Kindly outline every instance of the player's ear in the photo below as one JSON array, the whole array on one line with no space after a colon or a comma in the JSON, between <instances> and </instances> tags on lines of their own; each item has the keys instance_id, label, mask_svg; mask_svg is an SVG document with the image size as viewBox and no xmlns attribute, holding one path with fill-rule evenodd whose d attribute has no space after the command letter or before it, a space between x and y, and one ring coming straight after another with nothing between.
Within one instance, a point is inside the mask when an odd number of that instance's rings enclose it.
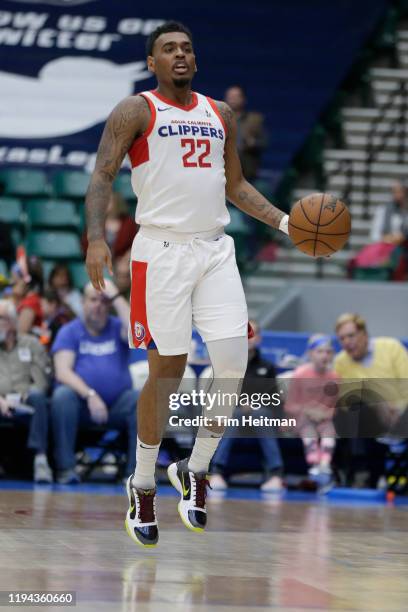
<instances>
[{"instance_id":1,"label":"player's ear","mask_svg":"<svg viewBox=\"0 0 408 612\"><path fill-rule=\"evenodd\" d=\"M155 73L155 64L154 57L149 55L147 58L147 67L150 72Z\"/></svg>"}]
</instances>

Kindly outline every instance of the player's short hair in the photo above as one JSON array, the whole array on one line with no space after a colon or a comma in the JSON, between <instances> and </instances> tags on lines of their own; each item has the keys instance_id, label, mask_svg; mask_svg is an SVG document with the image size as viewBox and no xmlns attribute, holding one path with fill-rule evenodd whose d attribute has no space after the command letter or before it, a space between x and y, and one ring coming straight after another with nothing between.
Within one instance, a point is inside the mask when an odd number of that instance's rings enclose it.
<instances>
[{"instance_id":1,"label":"player's short hair","mask_svg":"<svg viewBox=\"0 0 408 612\"><path fill-rule=\"evenodd\" d=\"M365 319L359 315L355 313L345 313L340 315L336 321L335 328L336 334L342 326L347 323L353 323L356 327L357 330L367 333L367 328Z\"/></svg>"},{"instance_id":2,"label":"player's short hair","mask_svg":"<svg viewBox=\"0 0 408 612\"><path fill-rule=\"evenodd\" d=\"M190 30L186 26L180 22L176 21L168 21L163 24L157 27L150 35L147 40L146 45L146 56L152 56L155 42L159 36L165 33L176 32L181 32L186 34L192 43L193 43L192 35Z\"/></svg>"}]
</instances>

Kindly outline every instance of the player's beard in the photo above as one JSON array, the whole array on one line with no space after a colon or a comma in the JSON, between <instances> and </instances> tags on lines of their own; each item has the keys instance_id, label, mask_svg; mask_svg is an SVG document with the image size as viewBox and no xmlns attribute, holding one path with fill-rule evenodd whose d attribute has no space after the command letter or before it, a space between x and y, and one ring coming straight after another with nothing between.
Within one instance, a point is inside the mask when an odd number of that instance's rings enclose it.
<instances>
[{"instance_id":1,"label":"player's beard","mask_svg":"<svg viewBox=\"0 0 408 612\"><path fill-rule=\"evenodd\" d=\"M173 84L176 88L180 88L180 89L185 87L191 83L191 79L187 78L173 78Z\"/></svg>"}]
</instances>

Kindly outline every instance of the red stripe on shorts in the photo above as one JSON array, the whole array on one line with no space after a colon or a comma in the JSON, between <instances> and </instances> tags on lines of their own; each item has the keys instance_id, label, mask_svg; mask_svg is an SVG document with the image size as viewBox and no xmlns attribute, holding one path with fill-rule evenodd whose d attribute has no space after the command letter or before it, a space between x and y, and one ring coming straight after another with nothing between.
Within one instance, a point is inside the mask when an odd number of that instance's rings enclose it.
<instances>
[{"instance_id":1,"label":"red stripe on shorts","mask_svg":"<svg viewBox=\"0 0 408 612\"><path fill-rule=\"evenodd\" d=\"M132 338L134 347L137 348L142 344L149 345L152 337L148 327L146 305L146 281L147 263L139 261L132 261L132 278L130 304L130 322Z\"/></svg>"}]
</instances>

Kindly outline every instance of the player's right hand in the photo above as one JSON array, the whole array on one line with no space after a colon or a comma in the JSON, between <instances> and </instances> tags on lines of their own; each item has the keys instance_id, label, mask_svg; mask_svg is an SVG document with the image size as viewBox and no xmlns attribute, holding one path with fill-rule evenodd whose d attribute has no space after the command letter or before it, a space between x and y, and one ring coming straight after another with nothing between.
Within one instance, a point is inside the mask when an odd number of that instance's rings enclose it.
<instances>
[{"instance_id":1,"label":"player's right hand","mask_svg":"<svg viewBox=\"0 0 408 612\"><path fill-rule=\"evenodd\" d=\"M113 275L112 258L110 250L104 239L98 239L89 242L87 251L86 262L86 266L88 274L94 288L98 291L105 289L105 283L103 274L105 265L107 267L110 274Z\"/></svg>"}]
</instances>

